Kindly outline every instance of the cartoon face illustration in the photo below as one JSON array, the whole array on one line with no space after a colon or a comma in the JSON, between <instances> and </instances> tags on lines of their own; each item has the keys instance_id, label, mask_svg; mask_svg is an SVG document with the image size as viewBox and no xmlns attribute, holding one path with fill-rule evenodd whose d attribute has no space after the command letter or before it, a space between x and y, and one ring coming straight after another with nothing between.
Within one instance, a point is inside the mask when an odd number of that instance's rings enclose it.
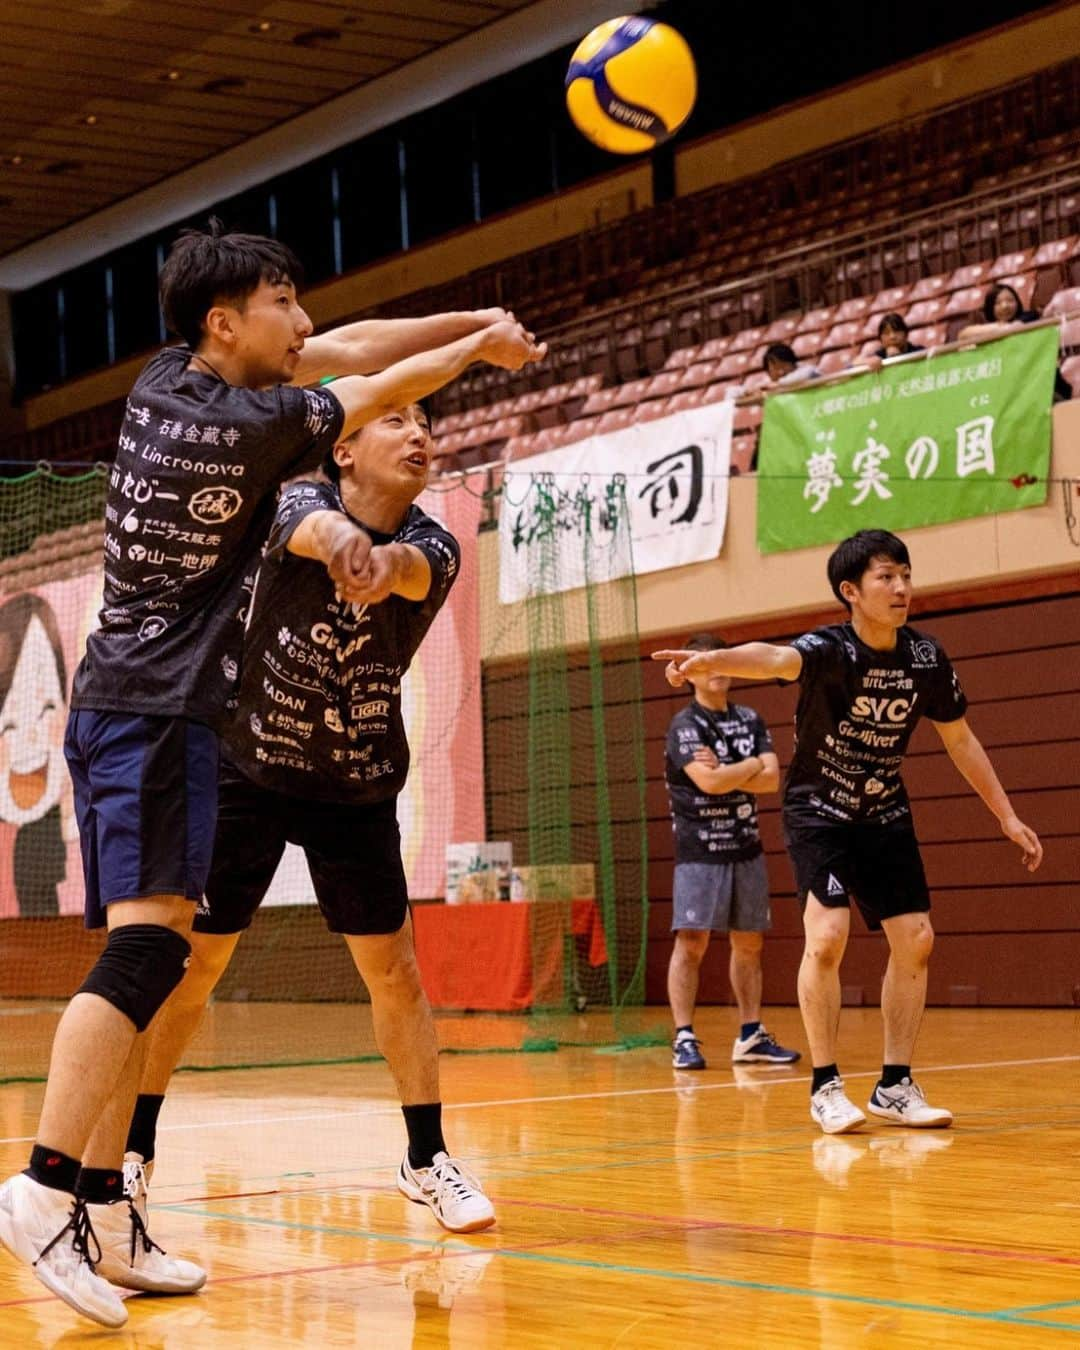
<instances>
[{"instance_id":1,"label":"cartoon face illustration","mask_svg":"<svg viewBox=\"0 0 1080 1350\"><path fill-rule=\"evenodd\" d=\"M58 803L66 776L62 750L66 711L66 671L55 614L47 602L34 594L21 594L0 607L0 819L21 826L39 819Z\"/></svg>"}]
</instances>

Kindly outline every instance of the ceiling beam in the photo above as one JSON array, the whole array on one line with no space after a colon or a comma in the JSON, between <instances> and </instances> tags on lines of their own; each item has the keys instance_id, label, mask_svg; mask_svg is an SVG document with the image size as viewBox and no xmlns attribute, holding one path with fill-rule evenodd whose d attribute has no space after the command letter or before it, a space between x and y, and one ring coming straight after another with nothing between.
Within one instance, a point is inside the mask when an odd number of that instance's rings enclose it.
<instances>
[{"instance_id":1,"label":"ceiling beam","mask_svg":"<svg viewBox=\"0 0 1080 1350\"><path fill-rule=\"evenodd\" d=\"M295 118L0 258L0 290L22 290L166 227L237 193L311 161L339 147L432 106L573 41L611 14L611 0L538 1ZM646 0L638 9L652 8L657 0ZM515 115L528 118L527 108Z\"/></svg>"}]
</instances>

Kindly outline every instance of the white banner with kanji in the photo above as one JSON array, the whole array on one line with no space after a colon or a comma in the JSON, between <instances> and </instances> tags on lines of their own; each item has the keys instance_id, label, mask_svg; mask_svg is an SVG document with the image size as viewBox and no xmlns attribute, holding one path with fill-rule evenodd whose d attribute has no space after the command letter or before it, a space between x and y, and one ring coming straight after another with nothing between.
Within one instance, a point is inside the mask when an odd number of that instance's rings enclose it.
<instances>
[{"instance_id":1,"label":"white banner with kanji","mask_svg":"<svg viewBox=\"0 0 1080 1350\"><path fill-rule=\"evenodd\" d=\"M500 601L513 604L529 595L556 593L634 573L642 574L715 558L722 547L727 514L733 411L731 403L718 402L587 439L510 464L506 473L500 516ZM624 508L628 514L632 549L615 548L616 524Z\"/></svg>"}]
</instances>

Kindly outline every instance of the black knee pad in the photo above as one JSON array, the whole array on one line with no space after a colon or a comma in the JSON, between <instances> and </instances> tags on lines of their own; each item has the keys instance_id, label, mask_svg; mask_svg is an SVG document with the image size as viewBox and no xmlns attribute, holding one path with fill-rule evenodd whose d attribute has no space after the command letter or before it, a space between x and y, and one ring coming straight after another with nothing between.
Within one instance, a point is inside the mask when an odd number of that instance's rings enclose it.
<instances>
[{"instance_id":1,"label":"black knee pad","mask_svg":"<svg viewBox=\"0 0 1080 1350\"><path fill-rule=\"evenodd\" d=\"M144 1032L157 1012L182 979L191 951L190 943L178 933L166 927L150 924L132 924L110 931L104 951L78 991L98 995L130 1019L139 1032Z\"/></svg>"}]
</instances>

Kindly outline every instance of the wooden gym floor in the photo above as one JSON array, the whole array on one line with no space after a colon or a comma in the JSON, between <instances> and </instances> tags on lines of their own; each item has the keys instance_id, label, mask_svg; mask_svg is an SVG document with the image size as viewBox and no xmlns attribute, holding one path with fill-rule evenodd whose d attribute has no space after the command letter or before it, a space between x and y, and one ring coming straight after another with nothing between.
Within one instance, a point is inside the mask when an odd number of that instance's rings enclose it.
<instances>
[{"instance_id":1,"label":"wooden gym floor","mask_svg":"<svg viewBox=\"0 0 1080 1350\"><path fill-rule=\"evenodd\" d=\"M704 1074L674 1074L665 1049L446 1057L444 1064L445 1125L451 1148L472 1163L496 1202L499 1221L489 1232L460 1238L443 1232L426 1209L408 1204L392 1186L404 1134L387 1073L380 1064L179 1075L163 1118L150 1230L171 1250L208 1266L209 1285L193 1299L131 1299L129 1325L119 1334L93 1328L47 1294L25 1269L0 1253L0 1346L85 1347L494 1347L851 1346L1080 1346L1080 1014L1061 1011L937 1010L927 1014L918 1074L930 1098L957 1113L954 1131L925 1133L872 1124L857 1134L826 1139L808 1121L806 1070L731 1070L731 1010L706 1009L698 1024L713 1066ZM853 1100L864 1103L879 1059L879 1018L872 1009L843 1012L843 1064ZM0 1088L0 1173L22 1167L40 1101L39 1084ZM802 1045L796 1010L780 1008L767 1019L781 1040Z\"/></svg>"}]
</instances>

